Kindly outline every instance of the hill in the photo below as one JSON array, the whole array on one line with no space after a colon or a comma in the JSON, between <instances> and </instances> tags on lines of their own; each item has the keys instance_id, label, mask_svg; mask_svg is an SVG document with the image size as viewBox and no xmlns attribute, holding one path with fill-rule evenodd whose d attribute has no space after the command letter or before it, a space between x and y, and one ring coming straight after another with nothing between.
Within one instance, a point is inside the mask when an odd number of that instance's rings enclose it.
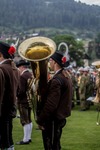
<instances>
[{"instance_id":1,"label":"hill","mask_svg":"<svg viewBox=\"0 0 100 150\"><path fill-rule=\"evenodd\" d=\"M64 29L75 30L85 31L96 32L100 29L100 6L94 6L96 5L89 6L91 5L86 5L85 3L77 2L73 0L49 0L51 1L43 0L0 0L0 25L1 29L5 30L6 27L15 31L17 30L18 31L27 30L35 28L55 28Z\"/></svg>"}]
</instances>

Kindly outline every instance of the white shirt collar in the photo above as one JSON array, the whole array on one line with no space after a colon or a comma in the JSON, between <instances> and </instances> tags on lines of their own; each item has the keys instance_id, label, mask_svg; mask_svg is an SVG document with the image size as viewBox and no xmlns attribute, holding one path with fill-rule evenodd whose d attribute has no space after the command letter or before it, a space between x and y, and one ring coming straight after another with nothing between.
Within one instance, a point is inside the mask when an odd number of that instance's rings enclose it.
<instances>
[{"instance_id":1,"label":"white shirt collar","mask_svg":"<svg viewBox=\"0 0 100 150\"><path fill-rule=\"evenodd\" d=\"M4 60L0 62L0 64L2 64L8 60L6 59L4 59Z\"/></svg>"},{"instance_id":2,"label":"white shirt collar","mask_svg":"<svg viewBox=\"0 0 100 150\"><path fill-rule=\"evenodd\" d=\"M27 69L26 69L22 71L21 75L25 72L29 70Z\"/></svg>"},{"instance_id":3,"label":"white shirt collar","mask_svg":"<svg viewBox=\"0 0 100 150\"><path fill-rule=\"evenodd\" d=\"M61 70L63 70L61 69L63 68L59 69L54 73L56 74Z\"/></svg>"}]
</instances>

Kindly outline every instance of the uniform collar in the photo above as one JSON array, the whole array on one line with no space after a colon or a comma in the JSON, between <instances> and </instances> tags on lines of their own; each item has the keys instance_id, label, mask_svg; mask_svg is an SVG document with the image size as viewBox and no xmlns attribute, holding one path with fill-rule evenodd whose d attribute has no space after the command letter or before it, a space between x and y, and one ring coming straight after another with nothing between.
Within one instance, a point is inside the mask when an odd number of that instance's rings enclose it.
<instances>
[{"instance_id":1,"label":"uniform collar","mask_svg":"<svg viewBox=\"0 0 100 150\"><path fill-rule=\"evenodd\" d=\"M7 62L7 63L12 61L10 60L12 59L4 59L4 60L0 62L0 64L3 64Z\"/></svg>"},{"instance_id":2,"label":"uniform collar","mask_svg":"<svg viewBox=\"0 0 100 150\"><path fill-rule=\"evenodd\" d=\"M25 72L29 71L30 70L26 69L22 71L21 75Z\"/></svg>"},{"instance_id":3,"label":"uniform collar","mask_svg":"<svg viewBox=\"0 0 100 150\"><path fill-rule=\"evenodd\" d=\"M63 69L62 68L58 70L55 72L55 75L61 72Z\"/></svg>"}]
</instances>

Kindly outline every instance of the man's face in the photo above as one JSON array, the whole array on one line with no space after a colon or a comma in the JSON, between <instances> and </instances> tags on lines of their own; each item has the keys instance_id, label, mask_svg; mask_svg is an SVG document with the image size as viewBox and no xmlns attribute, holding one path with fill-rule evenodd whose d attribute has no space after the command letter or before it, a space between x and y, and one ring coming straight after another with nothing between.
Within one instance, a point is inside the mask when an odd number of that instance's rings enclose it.
<instances>
[{"instance_id":1,"label":"man's face","mask_svg":"<svg viewBox=\"0 0 100 150\"><path fill-rule=\"evenodd\" d=\"M51 57L49 61L50 63L50 68L53 72L54 69L54 66L55 62Z\"/></svg>"},{"instance_id":2,"label":"man's face","mask_svg":"<svg viewBox=\"0 0 100 150\"><path fill-rule=\"evenodd\" d=\"M0 53L0 62L3 61L4 58L1 52Z\"/></svg>"},{"instance_id":3,"label":"man's face","mask_svg":"<svg viewBox=\"0 0 100 150\"><path fill-rule=\"evenodd\" d=\"M23 71L23 66L19 66L18 68L20 72L20 75Z\"/></svg>"}]
</instances>

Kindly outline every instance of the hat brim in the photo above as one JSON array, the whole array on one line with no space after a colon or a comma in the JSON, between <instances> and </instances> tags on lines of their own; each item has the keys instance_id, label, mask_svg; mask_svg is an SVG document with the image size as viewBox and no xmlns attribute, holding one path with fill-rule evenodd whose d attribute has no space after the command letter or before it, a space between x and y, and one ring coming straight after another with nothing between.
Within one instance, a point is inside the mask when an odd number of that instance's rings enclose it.
<instances>
[{"instance_id":1,"label":"hat brim","mask_svg":"<svg viewBox=\"0 0 100 150\"><path fill-rule=\"evenodd\" d=\"M17 63L16 65L17 67L24 66L29 66L31 64L28 62L24 63Z\"/></svg>"}]
</instances>

